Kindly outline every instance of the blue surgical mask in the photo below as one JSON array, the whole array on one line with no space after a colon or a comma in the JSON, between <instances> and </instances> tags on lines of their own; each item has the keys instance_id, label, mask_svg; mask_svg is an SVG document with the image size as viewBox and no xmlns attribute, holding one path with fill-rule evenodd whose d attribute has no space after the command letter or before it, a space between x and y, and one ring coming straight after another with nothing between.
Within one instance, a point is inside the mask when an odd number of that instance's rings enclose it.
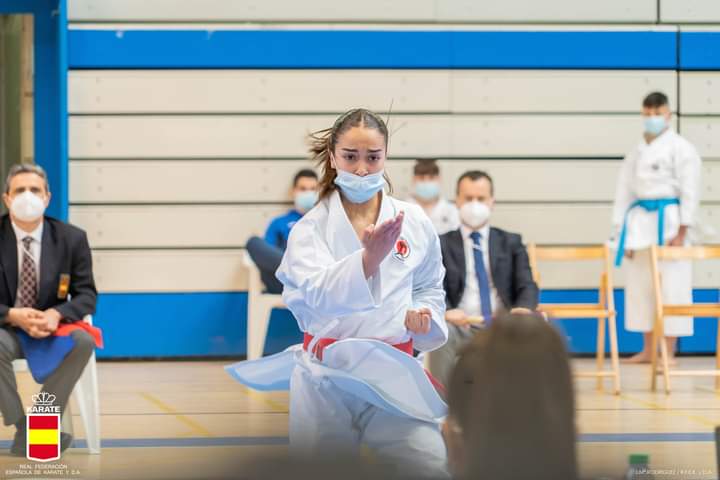
<instances>
[{"instance_id":1,"label":"blue surgical mask","mask_svg":"<svg viewBox=\"0 0 720 480\"><path fill-rule=\"evenodd\" d=\"M423 200L433 200L439 196L439 183L435 181L421 181L416 183L414 189L416 197L417 197Z\"/></svg>"},{"instance_id":2,"label":"blue surgical mask","mask_svg":"<svg viewBox=\"0 0 720 480\"><path fill-rule=\"evenodd\" d=\"M646 133L656 136L662 133L667 127L667 122L664 116L658 115L648 116L644 118L644 129Z\"/></svg>"},{"instance_id":3,"label":"blue surgical mask","mask_svg":"<svg viewBox=\"0 0 720 480\"><path fill-rule=\"evenodd\" d=\"M318 197L318 193L313 190L308 190L297 193L294 198L294 204L296 209L301 212L306 212L311 210L317 201Z\"/></svg>"},{"instance_id":4,"label":"blue surgical mask","mask_svg":"<svg viewBox=\"0 0 720 480\"><path fill-rule=\"evenodd\" d=\"M385 186L386 182L383 175L384 171L382 170L376 173L360 176L338 169L337 170L337 176L333 182L339 187L342 193L350 202L358 204L367 202Z\"/></svg>"}]
</instances>

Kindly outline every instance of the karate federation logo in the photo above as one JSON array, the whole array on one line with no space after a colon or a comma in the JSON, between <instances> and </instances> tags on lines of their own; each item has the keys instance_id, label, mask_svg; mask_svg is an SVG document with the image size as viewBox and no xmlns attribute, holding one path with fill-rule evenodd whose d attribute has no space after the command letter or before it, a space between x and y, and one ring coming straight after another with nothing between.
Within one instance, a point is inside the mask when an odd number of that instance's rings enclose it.
<instances>
[{"instance_id":1,"label":"karate federation logo","mask_svg":"<svg viewBox=\"0 0 720 480\"><path fill-rule=\"evenodd\" d=\"M397 260L403 261L409 257L410 253L410 246L406 239L400 237L397 241L394 250L393 255Z\"/></svg>"},{"instance_id":2,"label":"karate federation logo","mask_svg":"<svg viewBox=\"0 0 720 480\"><path fill-rule=\"evenodd\" d=\"M28 410L27 421L27 433L26 456L28 460L46 462L59 459L61 450L60 439L60 407L54 405L57 396L44 392L32 396L33 406Z\"/></svg>"}]
</instances>

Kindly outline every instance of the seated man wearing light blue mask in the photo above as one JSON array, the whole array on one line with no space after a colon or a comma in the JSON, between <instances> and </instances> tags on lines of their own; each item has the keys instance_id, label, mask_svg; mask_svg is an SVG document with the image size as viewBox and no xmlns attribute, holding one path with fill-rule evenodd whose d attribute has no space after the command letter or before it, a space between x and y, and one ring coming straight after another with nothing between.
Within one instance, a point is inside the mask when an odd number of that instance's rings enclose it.
<instances>
[{"instance_id":1,"label":"seated man wearing light blue mask","mask_svg":"<svg viewBox=\"0 0 720 480\"><path fill-rule=\"evenodd\" d=\"M625 326L627 330L644 333L644 349L630 359L630 363L648 363L650 358L655 308L650 269L650 246L654 244L680 246L689 244L688 229L696 224L700 193L701 160L695 147L673 130L671 122L671 112L667 96L659 92L653 92L644 99L642 110L644 129L643 139L628 153L623 162L618 180L613 213L614 237L612 242L616 248L616 266L625 261L626 286L625 295ZM660 264L664 301L670 304L692 303L692 271L690 261L667 261ZM664 323L666 340L669 351L673 354L678 336L693 335L693 320L689 317L666 317Z\"/></svg>"},{"instance_id":2,"label":"seated man wearing light blue mask","mask_svg":"<svg viewBox=\"0 0 720 480\"><path fill-rule=\"evenodd\" d=\"M286 213L273 219L267 228L264 239L256 236L251 237L247 243L246 248L253 261L260 270L262 280L268 293L282 294L282 285L275 276L275 272L279 266L286 247L290 231L297 221L314 206L318 198L318 175L311 169L302 169L295 175L291 192L294 204L292 208Z\"/></svg>"},{"instance_id":3,"label":"seated man wearing light blue mask","mask_svg":"<svg viewBox=\"0 0 720 480\"><path fill-rule=\"evenodd\" d=\"M460 224L458 211L455 205L442 196L441 191L440 171L435 159L418 159L413 170L412 190L409 202L420 205L431 220L439 236L440 235L458 228Z\"/></svg>"}]
</instances>

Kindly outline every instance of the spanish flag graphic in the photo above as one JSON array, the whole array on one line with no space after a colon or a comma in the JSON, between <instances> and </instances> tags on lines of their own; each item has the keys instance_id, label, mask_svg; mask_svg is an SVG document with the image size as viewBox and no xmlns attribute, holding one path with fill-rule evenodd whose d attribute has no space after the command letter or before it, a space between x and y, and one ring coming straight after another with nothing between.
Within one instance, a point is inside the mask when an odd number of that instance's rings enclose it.
<instances>
[{"instance_id":1,"label":"spanish flag graphic","mask_svg":"<svg viewBox=\"0 0 720 480\"><path fill-rule=\"evenodd\" d=\"M30 414L27 418L27 457L29 460L42 461L52 461L60 458L60 415L56 414Z\"/></svg>"}]
</instances>

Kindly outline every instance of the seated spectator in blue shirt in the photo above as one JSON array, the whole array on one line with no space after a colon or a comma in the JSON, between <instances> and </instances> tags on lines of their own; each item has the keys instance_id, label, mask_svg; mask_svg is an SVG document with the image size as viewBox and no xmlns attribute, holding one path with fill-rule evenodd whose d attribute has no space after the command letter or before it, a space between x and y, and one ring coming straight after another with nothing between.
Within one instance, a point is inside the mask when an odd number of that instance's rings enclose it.
<instances>
[{"instance_id":1,"label":"seated spectator in blue shirt","mask_svg":"<svg viewBox=\"0 0 720 480\"><path fill-rule=\"evenodd\" d=\"M318 196L318 175L311 169L302 169L295 175L291 192L294 203L294 207L285 214L274 218L267 228L264 239L254 236L248 240L246 248L253 261L259 268L262 280L268 293L282 293L282 285L275 276L275 272L279 266L286 247L290 231L296 222L316 204Z\"/></svg>"}]
</instances>

